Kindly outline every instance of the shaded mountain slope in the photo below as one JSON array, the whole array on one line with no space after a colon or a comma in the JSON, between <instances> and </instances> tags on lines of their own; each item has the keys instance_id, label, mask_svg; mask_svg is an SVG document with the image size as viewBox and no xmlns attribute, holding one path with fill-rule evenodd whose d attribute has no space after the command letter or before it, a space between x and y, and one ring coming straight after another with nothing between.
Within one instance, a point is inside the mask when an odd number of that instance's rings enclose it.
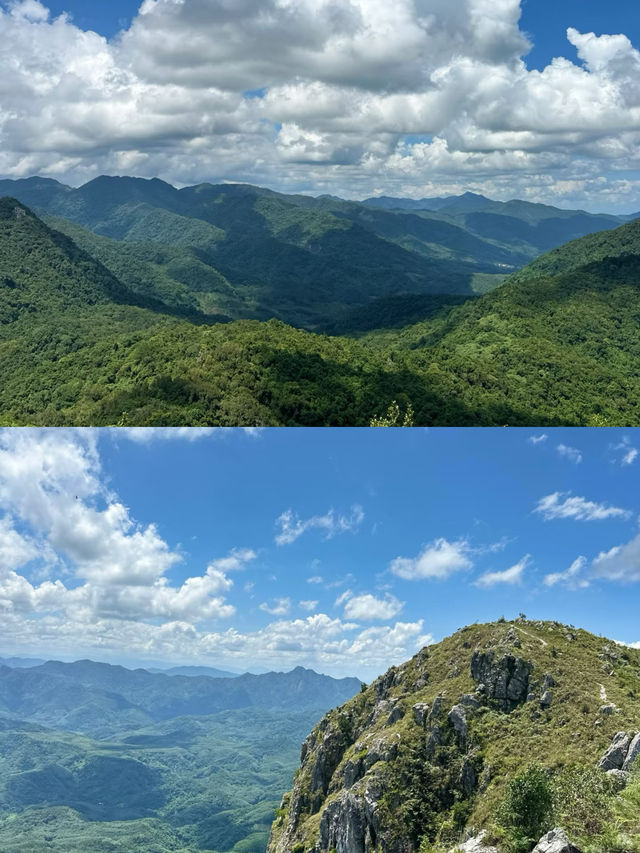
<instances>
[{"instance_id":1,"label":"shaded mountain slope","mask_svg":"<svg viewBox=\"0 0 640 853\"><path fill-rule=\"evenodd\" d=\"M272 829L269 853L370 853L399 853L450 848L468 833L487 830L502 850L531 850L537 839L510 834L509 816L503 806L513 780L538 778L552 801L535 828L541 834L561 822L580 842L591 841L594 850L622 851L614 833L608 840L600 838L611 811L616 809L621 784L632 784L633 776L610 776L598 764L618 732L628 731L626 771L635 769L629 742L640 730L640 651L621 648L600 637L553 622L529 622L522 618L513 623L474 624L418 654L406 664L392 668L344 706L329 713L305 740L292 792L284 798ZM591 808L591 821L585 826L580 809ZM601 797L597 806L587 798L593 793Z\"/></svg>"}]
</instances>

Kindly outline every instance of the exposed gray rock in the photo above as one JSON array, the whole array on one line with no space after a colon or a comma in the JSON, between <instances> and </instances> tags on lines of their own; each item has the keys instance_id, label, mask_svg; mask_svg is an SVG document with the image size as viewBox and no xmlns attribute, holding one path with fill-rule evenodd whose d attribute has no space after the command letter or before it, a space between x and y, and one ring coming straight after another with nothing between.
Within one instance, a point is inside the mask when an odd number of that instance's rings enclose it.
<instances>
[{"instance_id":1,"label":"exposed gray rock","mask_svg":"<svg viewBox=\"0 0 640 853\"><path fill-rule=\"evenodd\" d=\"M325 734L321 744L317 747L311 774L311 792L321 791L326 794L333 774L342 759L345 751L349 744L347 739L340 729L330 728Z\"/></svg>"},{"instance_id":2,"label":"exposed gray rock","mask_svg":"<svg viewBox=\"0 0 640 853\"><path fill-rule=\"evenodd\" d=\"M480 833L468 839L451 850L449 853L498 853L497 848L485 844L484 840L486 836L486 831L481 831Z\"/></svg>"},{"instance_id":3,"label":"exposed gray rock","mask_svg":"<svg viewBox=\"0 0 640 853\"><path fill-rule=\"evenodd\" d=\"M571 843L563 829L557 828L552 830L542 837L534 849L533 853L581 853L580 849Z\"/></svg>"},{"instance_id":4,"label":"exposed gray rock","mask_svg":"<svg viewBox=\"0 0 640 853\"><path fill-rule=\"evenodd\" d=\"M613 770L622 770L623 765L628 753L632 737L623 731L617 733L614 737L611 744L597 766L606 771Z\"/></svg>"},{"instance_id":5,"label":"exposed gray rock","mask_svg":"<svg viewBox=\"0 0 640 853\"><path fill-rule=\"evenodd\" d=\"M412 707L413 718L417 725L424 727L430 707L428 703L415 703Z\"/></svg>"},{"instance_id":6,"label":"exposed gray rock","mask_svg":"<svg viewBox=\"0 0 640 853\"><path fill-rule=\"evenodd\" d=\"M553 700L553 692L550 690L545 690L540 700L540 704L541 708L545 709L549 708Z\"/></svg>"},{"instance_id":7,"label":"exposed gray rock","mask_svg":"<svg viewBox=\"0 0 640 853\"><path fill-rule=\"evenodd\" d=\"M378 803L382 794L382 789L377 780L373 778L362 783L364 787L356 792L342 792L340 796L328 803L321 817L319 831L319 848L325 850L335 849L339 853L372 853L376 850L379 829L378 818Z\"/></svg>"},{"instance_id":8,"label":"exposed gray rock","mask_svg":"<svg viewBox=\"0 0 640 853\"><path fill-rule=\"evenodd\" d=\"M608 703L603 705L599 708L599 715L610 715L618 710L614 703Z\"/></svg>"},{"instance_id":9,"label":"exposed gray rock","mask_svg":"<svg viewBox=\"0 0 640 853\"><path fill-rule=\"evenodd\" d=\"M386 725L392 725L396 722L403 718L405 714L405 710L400 704L396 704L388 717Z\"/></svg>"},{"instance_id":10,"label":"exposed gray rock","mask_svg":"<svg viewBox=\"0 0 640 853\"><path fill-rule=\"evenodd\" d=\"M544 676L542 686L543 690L557 686L556 682L552 675L547 672Z\"/></svg>"},{"instance_id":11,"label":"exposed gray rock","mask_svg":"<svg viewBox=\"0 0 640 853\"><path fill-rule=\"evenodd\" d=\"M518 634L516 630L511 626L506 636L506 641L510 643L515 647L521 647L521 642Z\"/></svg>"},{"instance_id":12,"label":"exposed gray rock","mask_svg":"<svg viewBox=\"0 0 640 853\"><path fill-rule=\"evenodd\" d=\"M365 770L369 770L373 765L379 761L391 761L398 755L398 739L387 740L379 736L368 745L368 751L364 761Z\"/></svg>"},{"instance_id":13,"label":"exposed gray rock","mask_svg":"<svg viewBox=\"0 0 640 853\"><path fill-rule=\"evenodd\" d=\"M479 707L480 703L478 699L475 695L471 694L464 694L460 700L460 704L470 708L475 709Z\"/></svg>"},{"instance_id":14,"label":"exposed gray rock","mask_svg":"<svg viewBox=\"0 0 640 853\"><path fill-rule=\"evenodd\" d=\"M375 703L371 714L367 722L368 726L376 722L380 718L384 716L389 716L392 712L398 700L396 699L378 699Z\"/></svg>"},{"instance_id":15,"label":"exposed gray rock","mask_svg":"<svg viewBox=\"0 0 640 853\"><path fill-rule=\"evenodd\" d=\"M433 757L436 747L442 745L444 742L444 737L441 728L437 726L430 729L426 742L426 753L429 758Z\"/></svg>"},{"instance_id":16,"label":"exposed gray rock","mask_svg":"<svg viewBox=\"0 0 640 853\"><path fill-rule=\"evenodd\" d=\"M465 759L462 765L459 779L458 781L465 797L469 798L472 794L477 784L477 774L471 760Z\"/></svg>"},{"instance_id":17,"label":"exposed gray rock","mask_svg":"<svg viewBox=\"0 0 640 853\"><path fill-rule=\"evenodd\" d=\"M529 693L528 693L526 698L526 702L529 703L536 701L537 697L535 693L531 692Z\"/></svg>"},{"instance_id":18,"label":"exposed gray rock","mask_svg":"<svg viewBox=\"0 0 640 853\"><path fill-rule=\"evenodd\" d=\"M622 768L625 771L629 771L640 752L640 733L638 733L631 742Z\"/></svg>"},{"instance_id":19,"label":"exposed gray rock","mask_svg":"<svg viewBox=\"0 0 640 853\"><path fill-rule=\"evenodd\" d=\"M532 662L507 654L496 660L493 651L481 651L476 649L472 655L471 664L471 676L476 682L485 686L487 695L496 701L501 709L508 712L512 710L526 700L529 690L529 680L533 667Z\"/></svg>"},{"instance_id":20,"label":"exposed gray rock","mask_svg":"<svg viewBox=\"0 0 640 853\"><path fill-rule=\"evenodd\" d=\"M616 769L608 770L606 775L616 780L618 785L618 789L621 790L626 786L629 776L628 772L622 770Z\"/></svg>"},{"instance_id":21,"label":"exposed gray rock","mask_svg":"<svg viewBox=\"0 0 640 853\"><path fill-rule=\"evenodd\" d=\"M428 716L428 721L430 722L435 720L439 720L444 714L445 708L445 702L444 697L440 695L435 698Z\"/></svg>"},{"instance_id":22,"label":"exposed gray rock","mask_svg":"<svg viewBox=\"0 0 640 853\"><path fill-rule=\"evenodd\" d=\"M464 706L457 704L450 711L447 718L455 730L461 742L464 743L466 740L468 732L468 725Z\"/></svg>"}]
</instances>

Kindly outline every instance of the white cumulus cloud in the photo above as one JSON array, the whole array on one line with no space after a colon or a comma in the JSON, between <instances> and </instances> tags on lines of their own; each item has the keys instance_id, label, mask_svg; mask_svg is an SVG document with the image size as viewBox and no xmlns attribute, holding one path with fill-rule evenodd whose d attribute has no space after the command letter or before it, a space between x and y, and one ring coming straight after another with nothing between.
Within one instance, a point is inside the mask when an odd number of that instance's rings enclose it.
<instances>
[{"instance_id":1,"label":"white cumulus cloud","mask_svg":"<svg viewBox=\"0 0 640 853\"><path fill-rule=\"evenodd\" d=\"M419 555L413 558L398 557L393 560L390 566L391 572L399 577L409 580L436 579L445 579L454 573L466 569L470 569L473 565L470 546L466 540L461 540L450 542L443 537L435 540L424 548Z\"/></svg>"},{"instance_id":2,"label":"white cumulus cloud","mask_svg":"<svg viewBox=\"0 0 640 853\"><path fill-rule=\"evenodd\" d=\"M635 582L640 581L640 535L638 535L626 544L615 546L607 551L602 552L593 560L592 571L595 576L610 580L625 582Z\"/></svg>"}]
</instances>

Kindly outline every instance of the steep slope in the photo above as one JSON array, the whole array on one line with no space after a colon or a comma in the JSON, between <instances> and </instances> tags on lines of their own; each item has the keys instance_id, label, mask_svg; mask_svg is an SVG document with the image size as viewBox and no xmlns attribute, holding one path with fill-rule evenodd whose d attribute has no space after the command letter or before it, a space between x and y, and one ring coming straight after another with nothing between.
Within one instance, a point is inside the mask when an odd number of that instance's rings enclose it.
<instances>
[{"instance_id":1,"label":"steep slope","mask_svg":"<svg viewBox=\"0 0 640 853\"><path fill-rule=\"evenodd\" d=\"M592 840L595 850L613 851L638 848L617 847L613 836L597 847L611 809L617 809L620 785L628 782L635 797L633 779L616 768L632 771L640 719L640 651L623 648L586 632L551 622L531 622L522 617L514 623L475 624L422 651L404 665L391 668L347 704L327 714L304 742L292 792L284 797L272 829L268 853L374 853L406 853L451 847L468 833L486 830L503 850L531 850L537 839L510 834L509 816L501 805L522 780L537 780L555 801L534 828L541 834L561 819L565 829L582 842ZM620 731L627 732L624 754L597 766ZM581 809L591 810L589 822L581 822Z\"/></svg>"},{"instance_id":2,"label":"steep slope","mask_svg":"<svg viewBox=\"0 0 640 853\"><path fill-rule=\"evenodd\" d=\"M626 425L640 424L640 347L637 330L640 313L640 254L627 253L637 247L640 222L634 222L606 234L584 239L588 246L570 244L566 255L559 249L557 254L568 271L554 277L526 269L510 278L495 291L435 319L392 333L371 333L369 342L382 348L392 346L410 351L409 363L419 372L429 371L437 381L450 382L451 393L463 401L468 409L491 405L498 420L501 407L505 405L503 423L517 423L508 417L508 411L528 410L529 422ZM572 268L580 257L588 261L587 247L604 254L612 251L615 255Z\"/></svg>"},{"instance_id":3,"label":"steep slope","mask_svg":"<svg viewBox=\"0 0 640 853\"><path fill-rule=\"evenodd\" d=\"M559 247L541 256L511 277L513 281L526 281L542 277L553 277L574 271L588 264L601 261L608 257L619 257L625 255L633 255L640 256L640 218L613 230L608 230L582 237Z\"/></svg>"}]
</instances>

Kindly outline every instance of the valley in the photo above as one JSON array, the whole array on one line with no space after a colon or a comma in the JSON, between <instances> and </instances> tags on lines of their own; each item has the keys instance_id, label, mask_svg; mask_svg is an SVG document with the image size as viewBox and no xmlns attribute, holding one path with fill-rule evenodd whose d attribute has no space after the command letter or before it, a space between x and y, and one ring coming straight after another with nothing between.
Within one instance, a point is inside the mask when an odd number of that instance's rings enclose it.
<instances>
[{"instance_id":1,"label":"valley","mask_svg":"<svg viewBox=\"0 0 640 853\"><path fill-rule=\"evenodd\" d=\"M402 200L356 203L330 197L286 196L247 185L201 185L178 190L158 180L103 177L75 190L46 178L0 182L0 193L14 193L0 203L0 366L6 379L0 391L0 422L9 425L62 425L363 426L381 418L396 403L416 425L633 425L639 422L640 366L637 339L640 222L520 202L499 203L474 195L439 200L437 209L402 207Z\"/></svg>"},{"instance_id":2,"label":"valley","mask_svg":"<svg viewBox=\"0 0 640 853\"><path fill-rule=\"evenodd\" d=\"M50 850L59 853L121 850L132 845L141 853L156 851L263 853L275 809L293 773L303 738L327 708L341 703L360 688L357 679L335 680L301 668L288 673L226 677L170 675L82 661L75 664L46 663L28 668L0 668L0 850L19 853Z\"/></svg>"}]
</instances>

